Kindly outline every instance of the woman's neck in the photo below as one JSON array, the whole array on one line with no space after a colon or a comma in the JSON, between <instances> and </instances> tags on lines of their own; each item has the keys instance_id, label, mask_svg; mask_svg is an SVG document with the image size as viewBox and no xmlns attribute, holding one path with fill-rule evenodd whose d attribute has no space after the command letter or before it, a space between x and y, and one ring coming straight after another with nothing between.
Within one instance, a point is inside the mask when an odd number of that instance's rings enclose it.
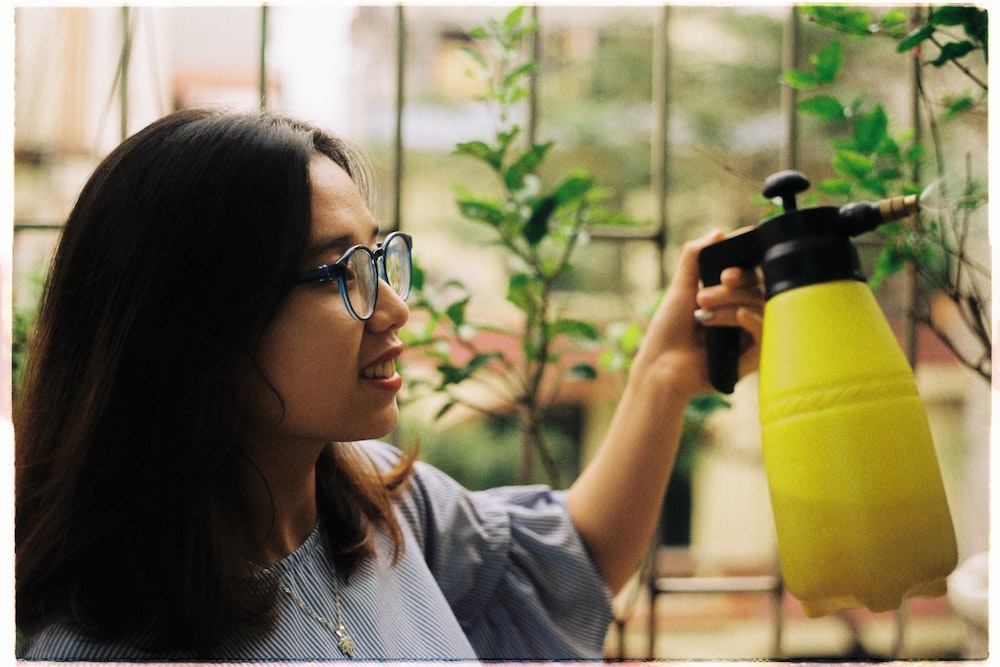
<instances>
[{"instance_id":1,"label":"woman's neck","mask_svg":"<svg viewBox=\"0 0 1000 667\"><path fill-rule=\"evenodd\" d=\"M245 468L243 485L248 513L248 527L254 543L258 545L253 560L258 565L269 566L296 550L314 530L318 519L315 469L321 448L311 451L294 448L270 448L244 451L249 463Z\"/></svg>"}]
</instances>

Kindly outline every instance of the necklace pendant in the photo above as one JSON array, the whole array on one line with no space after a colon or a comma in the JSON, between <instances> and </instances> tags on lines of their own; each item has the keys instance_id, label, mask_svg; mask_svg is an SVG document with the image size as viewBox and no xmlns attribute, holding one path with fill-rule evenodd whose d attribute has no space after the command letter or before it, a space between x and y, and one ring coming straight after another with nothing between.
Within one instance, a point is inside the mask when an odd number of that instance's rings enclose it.
<instances>
[{"instance_id":1,"label":"necklace pendant","mask_svg":"<svg viewBox=\"0 0 1000 667\"><path fill-rule=\"evenodd\" d=\"M342 624L336 628L335 634L336 634L338 641L338 647L343 654L349 659L353 659L355 649L355 645L352 639L347 635L346 630Z\"/></svg>"}]
</instances>

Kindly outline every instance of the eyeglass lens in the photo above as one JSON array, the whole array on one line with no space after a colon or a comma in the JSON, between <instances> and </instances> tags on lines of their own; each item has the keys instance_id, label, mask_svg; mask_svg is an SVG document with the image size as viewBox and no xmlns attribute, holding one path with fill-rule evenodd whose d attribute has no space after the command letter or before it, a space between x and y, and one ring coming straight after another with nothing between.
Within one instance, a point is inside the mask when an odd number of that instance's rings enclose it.
<instances>
[{"instance_id":1,"label":"eyeglass lens","mask_svg":"<svg viewBox=\"0 0 1000 667\"><path fill-rule=\"evenodd\" d=\"M409 293L411 281L411 273L410 250L406 240L400 236L392 236L383 247L383 267L386 281L401 298L406 299Z\"/></svg>"},{"instance_id":2,"label":"eyeglass lens","mask_svg":"<svg viewBox=\"0 0 1000 667\"><path fill-rule=\"evenodd\" d=\"M378 278L371 254L363 249L359 249L352 252L346 265L347 271L344 276L344 280L350 305L358 317L365 319L373 313L378 286L377 282Z\"/></svg>"},{"instance_id":3,"label":"eyeglass lens","mask_svg":"<svg viewBox=\"0 0 1000 667\"><path fill-rule=\"evenodd\" d=\"M359 248L350 254L347 264L348 273L344 278L351 308L358 317L366 320L374 310L378 289L378 276L373 254L365 249ZM401 298L406 299L410 291L411 279L411 269L410 250L405 238L398 236L390 236L382 246L381 261L382 276L390 286Z\"/></svg>"}]
</instances>

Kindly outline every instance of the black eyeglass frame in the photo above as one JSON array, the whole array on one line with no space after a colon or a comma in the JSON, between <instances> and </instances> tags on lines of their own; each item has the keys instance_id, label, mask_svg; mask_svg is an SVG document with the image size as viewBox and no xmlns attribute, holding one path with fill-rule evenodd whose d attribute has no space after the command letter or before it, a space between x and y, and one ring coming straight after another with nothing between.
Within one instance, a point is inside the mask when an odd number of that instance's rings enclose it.
<instances>
[{"instance_id":1,"label":"black eyeglass frame","mask_svg":"<svg viewBox=\"0 0 1000 667\"><path fill-rule=\"evenodd\" d=\"M361 244L351 247L336 262L298 273L292 278L295 284L336 281L344 304L351 316L356 320L365 321L371 317L376 308L379 289L378 281L383 279L404 301L408 298L412 285L412 236L397 231L391 233L372 250L366 246ZM350 300L346 278L349 270L346 266L355 252L365 252L374 268L373 274L374 278L373 296L369 312L362 314L357 312ZM385 248L398 238L402 240L406 248L406 269L404 273L407 279L405 284L396 289L388 277L385 262Z\"/></svg>"}]
</instances>

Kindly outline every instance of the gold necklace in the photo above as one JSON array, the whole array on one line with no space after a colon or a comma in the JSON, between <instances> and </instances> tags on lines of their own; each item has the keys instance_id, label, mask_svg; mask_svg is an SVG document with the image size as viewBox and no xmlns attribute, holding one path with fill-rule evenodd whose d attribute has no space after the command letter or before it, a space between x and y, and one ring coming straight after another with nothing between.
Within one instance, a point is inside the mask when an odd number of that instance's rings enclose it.
<instances>
[{"instance_id":1,"label":"gold necklace","mask_svg":"<svg viewBox=\"0 0 1000 667\"><path fill-rule=\"evenodd\" d=\"M295 601L299 608L313 619L333 632L337 640L338 647L342 654L349 659L354 659L355 643L347 633L343 620L339 582L339 577L336 571L333 572L333 582L335 602L336 623L332 622L317 612L311 607L274 572L267 568L263 568L254 564L261 572L269 576L273 576L281 590Z\"/></svg>"}]
</instances>

